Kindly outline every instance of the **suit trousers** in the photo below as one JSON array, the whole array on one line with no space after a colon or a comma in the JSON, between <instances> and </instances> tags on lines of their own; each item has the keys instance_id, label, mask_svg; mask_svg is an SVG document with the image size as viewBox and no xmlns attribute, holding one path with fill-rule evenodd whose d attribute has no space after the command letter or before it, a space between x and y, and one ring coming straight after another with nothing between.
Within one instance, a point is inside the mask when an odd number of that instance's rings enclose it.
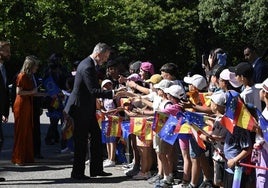
<instances>
[{"instance_id":1,"label":"suit trousers","mask_svg":"<svg viewBox=\"0 0 268 188\"><path fill-rule=\"evenodd\" d=\"M96 118L95 116L89 118L87 114L87 116L81 115L81 113L85 113L86 112L80 112L80 113L77 117L73 117L74 119L74 131L73 135L74 141L74 157L72 175L77 176L79 176L84 175L85 167L85 161L88 148L88 144L89 132L90 134L90 152L91 156L90 161L90 175L98 174L99 173L103 171L103 155L101 139L101 131Z\"/></svg>"}]
</instances>

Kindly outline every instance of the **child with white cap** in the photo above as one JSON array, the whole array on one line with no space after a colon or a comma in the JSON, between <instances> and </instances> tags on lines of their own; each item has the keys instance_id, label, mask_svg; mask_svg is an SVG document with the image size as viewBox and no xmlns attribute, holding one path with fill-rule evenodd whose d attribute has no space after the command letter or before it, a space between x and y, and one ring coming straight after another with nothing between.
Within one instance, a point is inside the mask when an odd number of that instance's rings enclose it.
<instances>
[{"instance_id":1,"label":"child with white cap","mask_svg":"<svg viewBox=\"0 0 268 188\"><path fill-rule=\"evenodd\" d=\"M156 90L157 96L154 97L153 102L150 102L143 98L141 98L142 102L147 104L150 109L146 110L142 109L136 109L136 113L147 116L153 116L156 110L161 110L167 108L169 104L170 105L172 104L171 101L167 100L166 95L164 92L164 89L167 88L172 85L172 82L164 79L159 82L160 83L153 85ZM141 154L141 161L145 161L147 162L141 164L141 171L136 175L131 178L136 179L145 179L145 180L150 178L150 172L147 170L150 170L151 166L149 166L149 160L144 160L143 156ZM153 142L153 147L155 150L157 155L158 161L157 160L158 166L158 172L159 178L162 178L163 171L162 168L162 164L159 158L160 142L160 138L156 135L154 135ZM150 162L152 162L151 160L150 158ZM154 182L148 181L152 183Z\"/></svg>"},{"instance_id":2,"label":"child with white cap","mask_svg":"<svg viewBox=\"0 0 268 188\"><path fill-rule=\"evenodd\" d=\"M103 162L103 167L114 167L115 165L115 161L116 143L116 137L107 137L106 139L106 143L108 159ZM116 109L115 103L114 103L113 99L107 99L103 98L105 99L99 99L101 105L102 111L106 116L106 120L108 115ZM111 80L107 79L104 79L101 84L101 88L104 90L109 90L113 89L113 84Z\"/></svg>"},{"instance_id":3,"label":"child with white cap","mask_svg":"<svg viewBox=\"0 0 268 188\"><path fill-rule=\"evenodd\" d=\"M166 142L162 140L160 142L160 146L159 157L162 163L164 175L164 179L160 181L160 186L165 187L172 184L173 180L174 163L176 164L175 160L177 159L177 156L173 156L175 155L174 151L176 146L179 146L175 144L171 145ZM163 90L167 95L168 100L170 100L173 104L162 110L160 111L167 114L175 116L177 115L177 113L181 111L181 107L177 104L184 99L185 93L184 89L179 85L173 85ZM183 180L187 182L191 181L190 180L191 167L191 163L189 153L189 140L187 139L179 139L180 146L184 162L183 171L184 171L183 176Z\"/></svg>"},{"instance_id":4,"label":"child with white cap","mask_svg":"<svg viewBox=\"0 0 268 188\"><path fill-rule=\"evenodd\" d=\"M223 91L217 91L219 92L215 92L209 97L211 100L211 104L210 106L212 111L216 116L216 117L211 134L211 137L205 137L205 140L214 142L213 147L214 148L213 153L213 157L212 157L214 165L214 183L216 186L223 187L223 178L225 161L221 155L219 153L223 153L223 149L225 136L227 133L227 129L222 125L220 121L225 112L225 105L227 98L227 94Z\"/></svg>"}]
</instances>

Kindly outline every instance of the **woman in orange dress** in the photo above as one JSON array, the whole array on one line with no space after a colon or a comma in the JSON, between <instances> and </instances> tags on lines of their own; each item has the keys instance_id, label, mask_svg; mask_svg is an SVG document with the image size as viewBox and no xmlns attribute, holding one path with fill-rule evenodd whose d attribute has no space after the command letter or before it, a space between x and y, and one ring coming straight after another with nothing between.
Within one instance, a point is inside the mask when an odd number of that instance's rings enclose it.
<instances>
[{"instance_id":1,"label":"woman in orange dress","mask_svg":"<svg viewBox=\"0 0 268 188\"><path fill-rule=\"evenodd\" d=\"M36 84L33 79L33 74L37 71L38 67L38 61L36 57L32 56L27 56L25 60L22 68L20 72L17 77L16 84L16 93L17 93L15 101L13 108L15 122L14 131L14 144L12 156L12 162L17 165L23 165L26 163L34 163L33 136L33 96L38 94Z\"/></svg>"}]
</instances>

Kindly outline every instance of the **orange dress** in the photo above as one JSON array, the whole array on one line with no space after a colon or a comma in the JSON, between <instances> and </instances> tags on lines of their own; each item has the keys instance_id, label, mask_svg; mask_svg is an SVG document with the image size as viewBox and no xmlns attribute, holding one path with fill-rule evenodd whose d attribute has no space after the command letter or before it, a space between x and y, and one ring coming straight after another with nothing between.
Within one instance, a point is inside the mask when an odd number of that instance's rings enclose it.
<instances>
[{"instance_id":1,"label":"orange dress","mask_svg":"<svg viewBox=\"0 0 268 188\"><path fill-rule=\"evenodd\" d=\"M33 96L25 95L17 95L15 101L13 108L15 122L14 131L14 144L12 156L12 161L15 165L16 164L22 165L26 163L30 163L34 162L33 138ZM34 82L33 81L30 77L23 73L20 73L17 78L16 83L17 87L20 87L24 89L22 90L28 91L33 90L34 86Z\"/></svg>"}]
</instances>

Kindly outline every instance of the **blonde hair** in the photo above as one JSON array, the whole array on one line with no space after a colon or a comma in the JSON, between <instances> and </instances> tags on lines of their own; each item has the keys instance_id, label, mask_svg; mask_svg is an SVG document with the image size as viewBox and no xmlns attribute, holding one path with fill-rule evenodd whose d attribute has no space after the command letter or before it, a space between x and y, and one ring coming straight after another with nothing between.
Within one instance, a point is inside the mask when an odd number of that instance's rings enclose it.
<instances>
[{"instance_id":1,"label":"blonde hair","mask_svg":"<svg viewBox=\"0 0 268 188\"><path fill-rule=\"evenodd\" d=\"M33 56L26 56L26 57L21 70L21 71L19 72L24 73L28 75L31 75L32 73L32 71L33 67L38 65L39 63L39 59L38 61L37 57Z\"/></svg>"}]
</instances>

